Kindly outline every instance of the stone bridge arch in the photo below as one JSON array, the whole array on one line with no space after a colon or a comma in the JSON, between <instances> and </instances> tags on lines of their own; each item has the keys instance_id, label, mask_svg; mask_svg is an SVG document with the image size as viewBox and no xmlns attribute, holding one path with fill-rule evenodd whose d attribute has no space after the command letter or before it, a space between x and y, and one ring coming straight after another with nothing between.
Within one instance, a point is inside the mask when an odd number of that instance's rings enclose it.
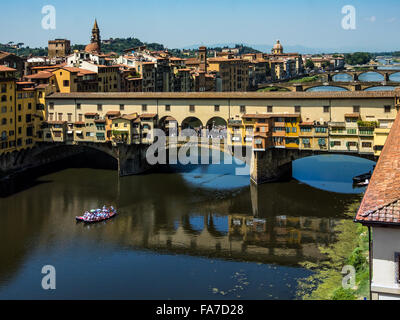
<instances>
[{"instance_id":1,"label":"stone bridge arch","mask_svg":"<svg viewBox=\"0 0 400 320\"><path fill-rule=\"evenodd\" d=\"M292 176L292 165L293 161L309 157L327 154L330 154L353 156L373 161L376 161L376 157L372 154L361 154L357 152L333 151L325 152L308 150L290 149L271 149L264 152L254 152L251 164L250 174L251 176L251 181L256 184L277 181L283 179L290 179Z\"/></svg>"},{"instance_id":2,"label":"stone bridge arch","mask_svg":"<svg viewBox=\"0 0 400 320\"><path fill-rule=\"evenodd\" d=\"M303 90L307 92L314 88L320 88L318 87L325 88L323 87L333 88L331 87L336 88L343 89L345 91L352 91L348 87L340 85L335 85L333 82L332 84L326 85L320 84L309 86L303 86Z\"/></svg>"}]
</instances>

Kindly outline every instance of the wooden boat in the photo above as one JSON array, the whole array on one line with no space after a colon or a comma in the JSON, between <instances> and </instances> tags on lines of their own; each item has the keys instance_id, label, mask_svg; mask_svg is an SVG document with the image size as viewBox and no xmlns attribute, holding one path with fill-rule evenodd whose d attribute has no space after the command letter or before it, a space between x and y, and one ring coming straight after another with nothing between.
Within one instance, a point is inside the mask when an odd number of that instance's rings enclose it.
<instances>
[{"instance_id":1,"label":"wooden boat","mask_svg":"<svg viewBox=\"0 0 400 320\"><path fill-rule=\"evenodd\" d=\"M89 224L94 223L96 223L108 220L113 218L117 215L117 211L114 209L108 208L109 215L108 213L106 216L102 217L99 216L91 218L87 218L84 216L77 216L76 219L77 222L81 222ZM96 215L96 212L91 212L95 215ZM102 209L101 213L105 212Z\"/></svg>"}]
</instances>

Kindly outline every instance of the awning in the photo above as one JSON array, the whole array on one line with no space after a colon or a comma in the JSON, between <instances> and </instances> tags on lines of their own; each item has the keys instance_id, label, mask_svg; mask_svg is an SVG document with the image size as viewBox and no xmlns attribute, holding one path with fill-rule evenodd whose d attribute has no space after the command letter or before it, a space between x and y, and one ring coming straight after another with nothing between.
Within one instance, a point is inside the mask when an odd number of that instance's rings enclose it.
<instances>
[{"instance_id":1,"label":"awning","mask_svg":"<svg viewBox=\"0 0 400 320\"><path fill-rule=\"evenodd\" d=\"M72 130L68 130L67 133L68 134L73 134L73 131Z\"/></svg>"},{"instance_id":2,"label":"awning","mask_svg":"<svg viewBox=\"0 0 400 320\"><path fill-rule=\"evenodd\" d=\"M76 134L81 135L82 133L82 131L76 131Z\"/></svg>"}]
</instances>

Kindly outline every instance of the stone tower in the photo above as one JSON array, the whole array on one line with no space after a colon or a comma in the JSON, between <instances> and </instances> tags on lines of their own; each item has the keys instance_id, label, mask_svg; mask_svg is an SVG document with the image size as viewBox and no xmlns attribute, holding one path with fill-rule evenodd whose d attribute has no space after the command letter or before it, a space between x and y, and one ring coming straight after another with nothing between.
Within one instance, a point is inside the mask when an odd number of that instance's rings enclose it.
<instances>
[{"instance_id":1,"label":"stone tower","mask_svg":"<svg viewBox=\"0 0 400 320\"><path fill-rule=\"evenodd\" d=\"M101 43L100 30L97 23L97 19L95 19L94 25L92 31L91 43L90 44L86 46L85 50L86 52L95 53L100 53L101 51Z\"/></svg>"}]
</instances>

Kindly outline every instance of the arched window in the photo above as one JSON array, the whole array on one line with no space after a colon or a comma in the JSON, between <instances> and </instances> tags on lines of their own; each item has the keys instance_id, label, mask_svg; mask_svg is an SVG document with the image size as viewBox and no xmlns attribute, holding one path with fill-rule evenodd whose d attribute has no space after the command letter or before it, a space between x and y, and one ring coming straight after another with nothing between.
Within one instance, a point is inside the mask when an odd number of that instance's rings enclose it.
<instances>
[{"instance_id":1,"label":"arched window","mask_svg":"<svg viewBox=\"0 0 400 320\"><path fill-rule=\"evenodd\" d=\"M7 124L7 120L8 119L4 118L2 120L2 125L6 125Z\"/></svg>"},{"instance_id":2,"label":"arched window","mask_svg":"<svg viewBox=\"0 0 400 320\"><path fill-rule=\"evenodd\" d=\"M2 102L6 102L7 100L7 96L6 95L2 95L1 100Z\"/></svg>"}]
</instances>

